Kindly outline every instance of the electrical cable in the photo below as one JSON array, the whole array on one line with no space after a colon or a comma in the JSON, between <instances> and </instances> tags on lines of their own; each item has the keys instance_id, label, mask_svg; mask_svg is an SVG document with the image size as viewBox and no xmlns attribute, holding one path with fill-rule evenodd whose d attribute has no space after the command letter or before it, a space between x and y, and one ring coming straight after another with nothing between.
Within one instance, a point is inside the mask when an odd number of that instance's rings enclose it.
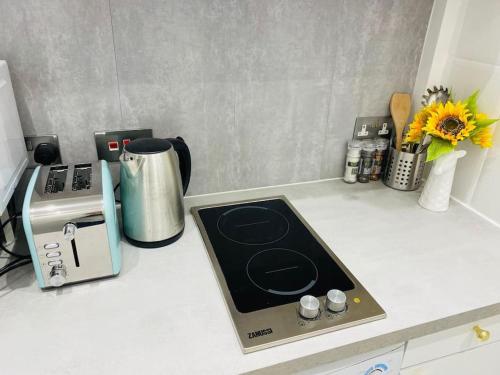
<instances>
[{"instance_id":1,"label":"electrical cable","mask_svg":"<svg viewBox=\"0 0 500 375\"><path fill-rule=\"evenodd\" d=\"M29 255L16 254L8 249L1 243L0 244L0 249L13 256L22 259L31 259L31 256ZM2 222L1 228L3 229L7 224L16 219L20 216L20 214L16 214L11 216L3 223Z\"/></svg>"},{"instance_id":2,"label":"electrical cable","mask_svg":"<svg viewBox=\"0 0 500 375\"><path fill-rule=\"evenodd\" d=\"M25 265L33 263L31 259L17 259L13 261L0 268L0 276L2 276L8 272Z\"/></svg>"},{"instance_id":3,"label":"electrical cable","mask_svg":"<svg viewBox=\"0 0 500 375\"><path fill-rule=\"evenodd\" d=\"M7 264L0 268L0 276L2 276L8 272L25 265L33 263L30 255L23 255L14 253L7 249L4 245L0 243L0 249L13 256L17 258L16 259ZM21 216L21 214L15 214L8 218L5 222L1 224L1 229L5 228L6 225Z\"/></svg>"},{"instance_id":4,"label":"electrical cable","mask_svg":"<svg viewBox=\"0 0 500 375\"><path fill-rule=\"evenodd\" d=\"M120 183L119 183L115 186L114 191L115 193L116 191L120 185ZM115 203L121 203L121 201L115 198Z\"/></svg>"}]
</instances>

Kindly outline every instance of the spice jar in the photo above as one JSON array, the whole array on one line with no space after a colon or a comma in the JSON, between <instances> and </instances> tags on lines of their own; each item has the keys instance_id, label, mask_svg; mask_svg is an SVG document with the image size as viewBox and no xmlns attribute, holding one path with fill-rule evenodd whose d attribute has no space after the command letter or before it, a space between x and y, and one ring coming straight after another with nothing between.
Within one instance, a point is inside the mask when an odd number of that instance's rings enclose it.
<instances>
[{"instance_id":1,"label":"spice jar","mask_svg":"<svg viewBox=\"0 0 500 375\"><path fill-rule=\"evenodd\" d=\"M384 138L379 138L375 140L375 150L373 158L373 164L370 176L370 180L376 181L380 179L382 171L384 159L384 154L385 156L389 141Z\"/></svg>"},{"instance_id":2,"label":"spice jar","mask_svg":"<svg viewBox=\"0 0 500 375\"><path fill-rule=\"evenodd\" d=\"M373 165L373 159L376 148L375 142L371 141L364 141L361 146L361 154L360 165L357 179L360 182L365 183L369 182L372 169Z\"/></svg>"},{"instance_id":3,"label":"spice jar","mask_svg":"<svg viewBox=\"0 0 500 375\"><path fill-rule=\"evenodd\" d=\"M355 183L357 180L357 175L359 170L359 166L361 154L361 141L354 140L347 143L347 151L345 165L344 181L348 183Z\"/></svg>"}]
</instances>

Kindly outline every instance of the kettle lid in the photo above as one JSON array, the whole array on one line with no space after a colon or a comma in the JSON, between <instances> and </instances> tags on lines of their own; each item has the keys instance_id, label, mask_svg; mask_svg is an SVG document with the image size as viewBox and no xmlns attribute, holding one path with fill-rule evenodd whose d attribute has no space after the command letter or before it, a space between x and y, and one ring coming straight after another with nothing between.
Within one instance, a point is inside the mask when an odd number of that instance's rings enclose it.
<instances>
[{"instance_id":1,"label":"kettle lid","mask_svg":"<svg viewBox=\"0 0 500 375\"><path fill-rule=\"evenodd\" d=\"M168 140L155 138L140 138L132 141L124 147L125 151L136 154L151 154L160 153L168 150L173 146Z\"/></svg>"}]
</instances>

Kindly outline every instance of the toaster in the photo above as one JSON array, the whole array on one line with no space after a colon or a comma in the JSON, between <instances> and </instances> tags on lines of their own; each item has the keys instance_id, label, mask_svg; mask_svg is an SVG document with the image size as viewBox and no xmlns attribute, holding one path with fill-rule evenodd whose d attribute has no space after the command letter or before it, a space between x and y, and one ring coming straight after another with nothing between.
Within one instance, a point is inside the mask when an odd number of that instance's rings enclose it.
<instances>
[{"instance_id":1,"label":"toaster","mask_svg":"<svg viewBox=\"0 0 500 375\"><path fill-rule=\"evenodd\" d=\"M120 272L121 260L120 235L115 204L114 191L110 171L106 161L90 163L36 167L27 188L22 211L23 224L35 271L37 281L40 288L58 287L67 284L116 275Z\"/></svg>"}]
</instances>

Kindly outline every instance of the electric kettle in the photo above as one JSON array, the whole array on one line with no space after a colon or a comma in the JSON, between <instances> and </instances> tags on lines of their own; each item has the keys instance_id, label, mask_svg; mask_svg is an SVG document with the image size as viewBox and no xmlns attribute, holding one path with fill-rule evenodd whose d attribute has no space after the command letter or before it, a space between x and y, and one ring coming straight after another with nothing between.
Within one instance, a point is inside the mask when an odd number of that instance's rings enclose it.
<instances>
[{"instance_id":1,"label":"electric kettle","mask_svg":"<svg viewBox=\"0 0 500 375\"><path fill-rule=\"evenodd\" d=\"M191 171L191 160L189 148L181 137L165 139L148 138L137 139L124 146L123 152L120 156L120 190L123 227L125 236L130 243L139 247L153 248L165 246L180 238L184 229L184 209L183 198L188 188Z\"/></svg>"}]
</instances>

